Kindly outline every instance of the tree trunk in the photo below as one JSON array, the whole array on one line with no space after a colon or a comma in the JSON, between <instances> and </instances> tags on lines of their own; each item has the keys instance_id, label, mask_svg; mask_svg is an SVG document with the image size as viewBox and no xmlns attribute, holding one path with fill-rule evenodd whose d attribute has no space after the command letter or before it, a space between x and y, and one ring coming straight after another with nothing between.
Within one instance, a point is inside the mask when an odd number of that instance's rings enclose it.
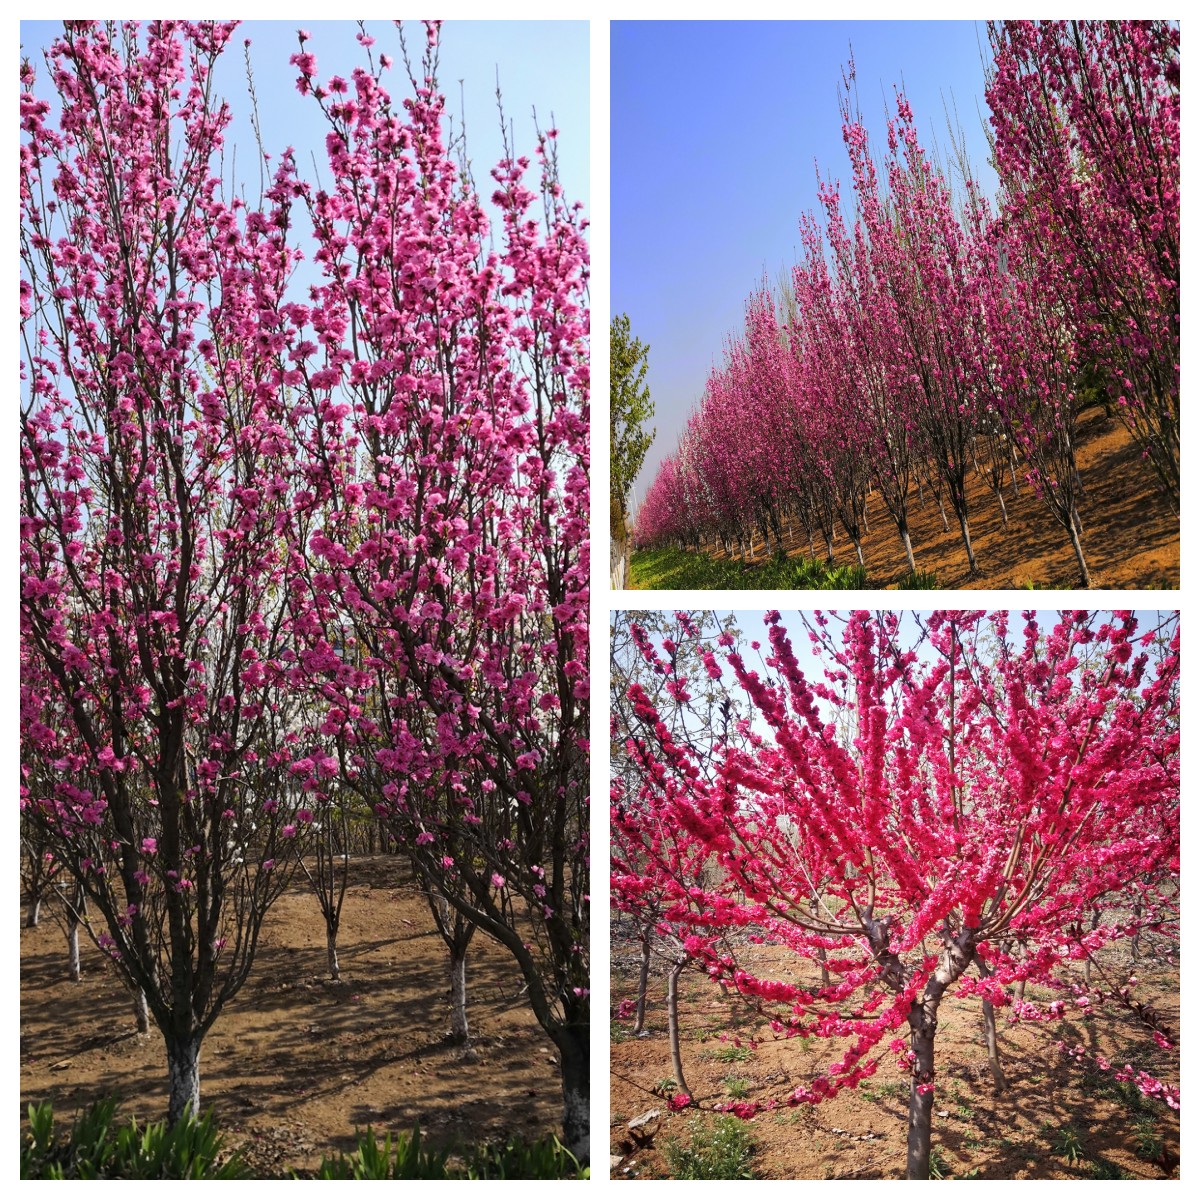
<instances>
[{"instance_id":1,"label":"tree trunk","mask_svg":"<svg viewBox=\"0 0 1200 1200\"><path fill-rule=\"evenodd\" d=\"M899 528L901 540L904 546L907 561L910 573L915 574L916 570L915 563L909 531L906 523Z\"/></svg>"},{"instance_id":2,"label":"tree trunk","mask_svg":"<svg viewBox=\"0 0 1200 1200\"><path fill-rule=\"evenodd\" d=\"M906 1174L907 1180L925 1180L929 1178L929 1164L934 1096L932 1087L922 1093L921 1087L932 1082L934 1074L934 1042L937 1022L935 1014L932 1020L919 1021L913 1028L911 1045L915 1058L910 1085Z\"/></svg>"},{"instance_id":3,"label":"tree trunk","mask_svg":"<svg viewBox=\"0 0 1200 1200\"><path fill-rule=\"evenodd\" d=\"M590 1157L590 1129L589 1122L590 1100L590 1047L589 1026L559 1027L553 1039L560 1052L562 1085L564 1105L563 1114L563 1143L579 1161L581 1165L587 1165Z\"/></svg>"},{"instance_id":4,"label":"tree trunk","mask_svg":"<svg viewBox=\"0 0 1200 1200\"><path fill-rule=\"evenodd\" d=\"M860 566L862 566L865 570L865 561L860 541L858 539L854 539L854 544Z\"/></svg>"},{"instance_id":5,"label":"tree trunk","mask_svg":"<svg viewBox=\"0 0 1200 1200\"><path fill-rule=\"evenodd\" d=\"M79 936L79 923L73 911L68 915L67 924L68 963L69 978L75 983L81 980L81 970Z\"/></svg>"},{"instance_id":6,"label":"tree trunk","mask_svg":"<svg viewBox=\"0 0 1200 1200\"><path fill-rule=\"evenodd\" d=\"M133 1006L136 1030L139 1035L146 1034L150 1031L148 1004L144 990L137 988L134 993Z\"/></svg>"},{"instance_id":7,"label":"tree trunk","mask_svg":"<svg viewBox=\"0 0 1200 1200\"><path fill-rule=\"evenodd\" d=\"M1009 519L1003 496L1003 487L1002 483L995 488L1002 513L1003 523L1007 526Z\"/></svg>"},{"instance_id":8,"label":"tree trunk","mask_svg":"<svg viewBox=\"0 0 1200 1200\"><path fill-rule=\"evenodd\" d=\"M644 1032L649 973L651 956L651 936L652 926L648 924L641 929L641 958L637 1002L636 1019L633 1031L635 1036L640 1036Z\"/></svg>"},{"instance_id":9,"label":"tree trunk","mask_svg":"<svg viewBox=\"0 0 1200 1200\"><path fill-rule=\"evenodd\" d=\"M965 512L961 511L958 514L961 534L966 551L969 565L969 570L973 575L977 570L977 563L971 543L967 517Z\"/></svg>"},{"instance_id":10,"label":"tree trunk","mask_svg":"<svg viewBox=\"0 0 1200 1200\"><path fill-rule=\"evenodd\" d=\"M168 1125L173 1126L189 1111L194 1115L199 1116L200 1084L199 1059L201 1038L197 1033L187 1037L180 1038L168 1036L166 1042L169 1086Z\"/></svg>"},{"instance_id":11,"label":"tree trunk","mask_svg":"<svg viewBox=\"0 0 1200 1200\"><path fill-rule=\"evenodd\" d=\"M1081 574L1081 586L1085 588L1091 588L1090 574L1086 563L1081 544L1080 537L1072 519L1068 523L1068 530Z\"/></svg>"},{"instance_id":12,"label":"tree trunk","mask_svg":"<svg viewBox=\"0 0 1200 1200\"><path fill-rule=\"evenodd\" d=\"M999 1056L994 1006L990 1000L984 999L982 1003L982 1017L984 1033L988 1053L989 1065L992 1073L996 1092L1003 1092L1007 1086ZM975 962L981 978L986 979L992 975L992 971L980 956L976 955Z\"/></svg>"},{"instance_id":13,"label":"tree trunk","mask_svg":"<svg viewBox=\"0 0 1200 1200\"><path fill-rule=\"evenodd\" d=\"M469 1028L467 1014L466 971L466 949L458 953L451 951L449 963L451 1020L451 1040L459 1045L469 1042Z\"/></svg>"},{"instance_id":14,"label":"tree trunk","mask_svg":"<svg viewBox=\"0 0 1200 1200\"><path fill-rule=\"evenodd\" d=\"M327 924L327 951L328 967L331 978L334 982L340 981L340 965L338 959L336 942L337 938L337 929L331 925Z\"/></svg>"},{"instance_id":15,"label":"tree trunk","mask_svg":"<svg viewBox=\"0 0 1200 1200\"><path fill-rule=\"evenodd\" d=\"M40 919L40 913L42 900L40 895L34 895L31 899L28 907L26 919L26 927L31 928L37 927Z\"/></svg>"},{"instance_id":16,"label":"tree trunk","mask_svg":"<svg viewBox=\"0 0 1200 1200\"><path fill-rule=\"evenodd\" d=\"M687 961L687 957L681 957L673 965L668 975L667 1002L668 1029L673 1077L680 1091L690 1095L690 1091L684 1075L681 1057L678 1012L678 980Z\"/></svg>"}]
</instances>

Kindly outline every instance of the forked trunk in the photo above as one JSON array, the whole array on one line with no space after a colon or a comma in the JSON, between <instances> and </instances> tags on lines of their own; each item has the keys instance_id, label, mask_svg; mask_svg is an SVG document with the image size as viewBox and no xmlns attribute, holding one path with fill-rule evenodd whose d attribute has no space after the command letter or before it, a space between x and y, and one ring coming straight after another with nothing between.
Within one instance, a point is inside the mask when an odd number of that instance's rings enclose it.
<instances>
[{"instance_id":1,"label":"forked trunk","mask_svg":"<svg viewBox=\"0 0 1200 1200\"><path fill-rule=\"evenodd\" d=\"M195 1115L199 1114L200 1085L199 1060L201 1039L197 1033L186 1037L168 1036L166 1041L169 1089L168 1112L168 1125L173 1126L189 1111Z\"/></svg>"}]
</instances>

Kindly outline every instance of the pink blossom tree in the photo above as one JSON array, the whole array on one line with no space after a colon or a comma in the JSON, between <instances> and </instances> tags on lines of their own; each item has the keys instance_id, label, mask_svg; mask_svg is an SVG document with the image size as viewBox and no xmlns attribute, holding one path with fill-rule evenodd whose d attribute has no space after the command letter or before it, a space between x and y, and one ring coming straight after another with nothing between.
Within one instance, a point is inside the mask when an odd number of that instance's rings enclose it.
<instances>
[{"instance_id":1,"label":"pink blossom tree","mask_svg":"<svg viewBox=\"0 0 1200 1200\"><path fill-rule=\"evenodd\" d=\"M1179 25L1169 21L996 21L987 29L993 58L986 95L995 142L996 167L1004 186L1005 216L1035 258L1037 286L1054 293L1103 379L1105 388L1177 512L1179 499L1179 252L1180 222Z\"/></svg>"},{"instance_id":2,"label":"pink blossom tree","mask_svg":"<svg viewBox=\"0 0 1200 1200\"><path fill-rule=\"evenodd\" d=\"M935 1090L937 1011L950 990L1014 1008L1019 1019L1061 1017L1070 1003L1090 1005L1068 965L1148 923L1144 915L1091 924L1090 912L1135 883L1149 899L1157 922L1172 908L1179 868L1178 625L1173 616L1143 634L1131 613L1064 612L1050 628L1027 612L1019 629L1008 613L936 612L910 641L895 614L816 615L808 630L822 666L806 674L776 613L766 614L770 648L758 672L737 651L704 660L758 715L739 737L693 738L702 722L663 715L666 704L690 705L692 680L673 672L659 703L638 683L628 693L636 718L628 732L627 753L642 764L641 793L724 869L720 880L666 909L665 918L692 923L687 949L710 973L762 1005L777 1035L834 1038L846 1043L840 1059L782 1099L786 1104L818 1103L874 1074L886 1053L894 1053L911 1069L907 1177L927 1178ZM823 951L829 982L817 988L755 977L718 940L734 927L809 958ZM1010 990L1029 979L1066 995L1044 1007L1014 1000ZM1177 1091L1146 1074L1144 1090L1177 1104ZM668 887L651 860L644 885ZM760 1105L738 1105L737 1114L751 1117ZM1150 653L1166 632L1166 653Z\"/></svg>"},{"instance_id":3,"label":"pink blossom tree","mask_svg":"<svg viewBox=\"0 0 1200 1200\"><path fill-rule=\"evenodd\" d=\"M539 192L525 185L530 162L511 151L493 170L495 223L445 138L444 99L437 88L438 23L430 22L420 67L409 66L413 95L397 107L383 82L391 61L366 45L368 65L322 82L305 33L296 56L297 84L327 122L328 188L318 189L291 175L314 225L321 276L302 317L315 334L294 346L301 473L322 515L318 528L294 550L308 583L293 596L302 646L297 669L324 697L324 762L371 802L414 855L423 878L457 914L510 951L524 979L531 1008L560 1054L564 1098L564 1141L586 1159L588 1131L588 387L588 254L580 206L567 204L557 177L554 128L538 134Z\"/></svg>"},{"instance_id":4,"label":"pink blossom tree","mask_svg":"<svg viewBox=\"0 0 1200 1200\"><path fill-rule=\"evenodd\" d=\"M230 113L213 95L212 70L234 27L227 23L152 22L146 27L70 22L47 54L48 79L60 110L56 122L28 63L22 66L21 224L22 332L26 388L21 407L21 656L22 806L102 922L97 938L134 994L142 994L167 1046L170 1121L198 1105L201 1038L248 975L264 914L287 880L285 862L298 826L277 775L301 729L283 669L293 634L283 597L290 585L288 542L306 535L293 492L295 465L285 392L280 310L293 256L288 243L290 192L274 183L256 210L224 194L216 164Z\"/></svg>"}]
</instances>

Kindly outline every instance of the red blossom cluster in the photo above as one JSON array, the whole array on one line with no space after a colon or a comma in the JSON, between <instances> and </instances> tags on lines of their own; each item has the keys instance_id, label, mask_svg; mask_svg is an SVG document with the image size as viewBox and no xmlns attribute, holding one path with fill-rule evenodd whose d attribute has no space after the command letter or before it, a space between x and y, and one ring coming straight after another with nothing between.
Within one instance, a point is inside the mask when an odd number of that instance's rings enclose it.
<instances>
[{"instance_id":1,"label":"red blossom cluster","mask_svg":"<svg viewBox=\"0 0 1200 1200\"><path fill-rule=\"evenodd\" d=\"M762 1009L776 1035L839 1039L843 1054L783 1101L815 1104L873 1075L886 1051L900 1055L913 1076L913 1109L928 1119L934 1084L934 1038L939 1003L950 989L1006 1007L1029 980L1088 1004L1100 994L1073 988L1068 966L1116 940L1172 920L1179 872L1179 634L1175 617L1143 631L1132 613L1063 612L1052 626L1026 614L939 611L906 631L896 614L817 614L808 631L818 662L806 670L777 612L767 613L768 643L758 670L736 648L724 652L718 685L748 704L754 716L721 729L662 687L653 700L639 681L629 687L633 719L619 734L629 764L612 816L614 895L656 896L663 923L681 931L683 948L702 969ZM822 984L760 978L740 964L759 945L782 947L822 964ZM665 641L634 633L647 668L689 684L682 671L706 659L680 629L677 650L664 658ZM1127 907L1135 896L1135 915L1083 927L1086 913ZM1039 1015L1062 1016L1067 1006L1060 999Z\"/></svg>"}]
</instances>

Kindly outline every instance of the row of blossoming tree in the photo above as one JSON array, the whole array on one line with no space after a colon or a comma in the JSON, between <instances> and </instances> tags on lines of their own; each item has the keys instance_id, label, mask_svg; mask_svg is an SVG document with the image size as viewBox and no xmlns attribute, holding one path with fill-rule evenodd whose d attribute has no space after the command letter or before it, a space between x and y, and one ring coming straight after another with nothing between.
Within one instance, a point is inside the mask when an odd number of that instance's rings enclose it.
<instances>
[{"instance_id":1,"label":"row of blossoming tree","mask_svg":"<svg viewBox=\"0 0 1200 1200\"><path fill-rule=\"evenodd\" d=\"M328 834L356 806L384 823L413 859L453 941L467 926L510 950L535 1015L560 1052L566 1144L586 1156L588 1108L588 255L580 206L567 204L557 179L553 130L538 134L540 194L525 183L530 163L511 152L494 170L490 213L448 137L437 79L438 23L430 23L407 99L392 98L384 79L394 63L360 30L363 66L321 82L307 32L299 32L297 103L326 128L323 187L310 180L290 150L268 157L258 201L222 175L231 109L215 95L214 72L236 23L164 21L140 25L70 21L47 52L44 83L28 61L21 68L21 810L35 856L75 882L95 936L165 1039L171 1120L199 1104L201 1040L249 974L264 918L304 854L336 933L338 854Z\"/></svg>"},{"instance_id":2,"label":"row of blossoming tree","mask_svg":"<svg viewBox=\"0 0 1200 1200\"><path fill-rule=\"evenodd\" d=\"M1084 587L1090 582L1082 540L1077 422L1084 403L1100 401L1125 424L1173 512L1179 504L1179 29L1171 22L992 22L987 29L993 57L985 90L1000 191L990 202L959 154L964 183L957 199L942 168L922 149L910 104L898 92L879 171L848 73L841 105L843 138L849 154L855 209L848 217L836 181L819 183L820 217L809 213L800 221L802 256L779 302L765 286L748 300L744 334L731 339L673 453L664 460L636 518L636 539L643 546L723 544L726 552L783 548L784 521L802 531L813 554L821 541L830 560L839 524L863 561L868 495L877 490L912 572L918 567L910 535L910 505L928 489L957 524L969 570L976 571L967 484L975 472L994 493L1007 524L1003 488L1023 474L1071 547Z\"/></svg>"},{"instance_id":3,"label":"row of blossoming tree","mask_svg":"<svg viewBox=\"0 0 1200 1200\"><path fill-rule=\"evenodd\" d=\"M1056 1020L1107 1001L1132 1011L1174 1065L1178 1033L1139 1000L1126 976L1078 971L1103 949L1145 933L1177 939L1179 864L1179 640L1177 615L1167 613L1143 628L1132 613L1063 612L1051 624L1036 615L948 611L902 621L895 613L805 616L814 656L806 668L777 612L766 613L767 646L738 644L733 627L702 613L620 618L627 649L614 703L612 904L669 958L671 982L689 964L758 1007L766 1036L828 1039L839 1046L826 1067L786 1094L719 1106L744 1119L779 1105L818 1104L869 1078L892 1056L910 1076L906 1176L926 1179L938 1069L938 1011L949 995L980 997L996 1088L1006 1086L994 1032L997 1008L1021 1022ZM758 945L809 959L820 971L764 979L741 960ZM1179 1089L1143 1068L1091 1063L1177 1108ZM691 1104L675 1037L676 1108ZM1026 982L1049 989L1050 999L1027 998Z\"/></svg>"}]
</instances>

